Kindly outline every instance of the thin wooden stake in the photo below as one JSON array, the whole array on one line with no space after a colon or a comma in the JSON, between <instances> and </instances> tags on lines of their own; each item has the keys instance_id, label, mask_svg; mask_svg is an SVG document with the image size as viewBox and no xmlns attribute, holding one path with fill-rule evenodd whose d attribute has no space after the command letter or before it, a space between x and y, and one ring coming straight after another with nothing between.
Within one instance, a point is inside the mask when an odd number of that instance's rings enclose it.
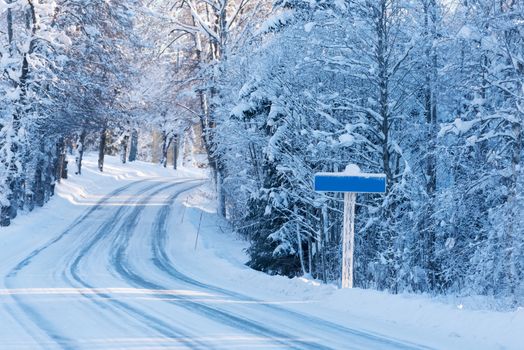
<instances>
[{"instance_id":1,"label":"thin wooden stake","mask_svg":"<svg viewBox=\"0 0 524 350\"><path fill-rule=\"evenodd\" d=\"M195 241L195 245L194 250L198 249L197 248L199 234L201 226L202 219L203 213L203 211L201 211L199 222L197 233Z\"/></svg>"},{"instance_id":2,"label":"thin wooden stake","mask_svg":"<svg viewBox=\"0 0 524 350\"><path fill-rule=\"evenodd\" d=\"M187 198L186 198L183 205L183 215L182 213L181 223L185 222L184 221L185 214L187 205Z\"/></svg>"}]
</instances>

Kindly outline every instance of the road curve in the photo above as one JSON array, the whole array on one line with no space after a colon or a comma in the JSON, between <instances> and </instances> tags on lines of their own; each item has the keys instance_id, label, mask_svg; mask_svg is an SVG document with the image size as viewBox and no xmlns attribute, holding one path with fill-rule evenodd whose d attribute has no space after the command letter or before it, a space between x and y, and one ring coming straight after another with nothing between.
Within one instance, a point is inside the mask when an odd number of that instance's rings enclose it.
<instances>
[{"instance_id":1,"label":"road curve","mask_svg":"<svg viewBox=\"0 0 524 350\"><path fill-rule=\"evenodd\" d=\"M201 185L202 180L182 179L170 181L158 179L149 181L139 181L123 186L104 197L73 221L71 225L17 263L4 278L5 295L0 295L3 306L27 333L27 339L10 340L2 345L10 349L33 349L36 343L44 349L312 349L422 349L422 346L372 333L348 328L326 320L289 310L281 306L272 305L235 291L214 286L181 273L167 252L168 245L177 243L170 235L167 223L181 212L175 201L180 195ZM125 199L115 201L116 197Z\"/></svg>"}]
</instances>

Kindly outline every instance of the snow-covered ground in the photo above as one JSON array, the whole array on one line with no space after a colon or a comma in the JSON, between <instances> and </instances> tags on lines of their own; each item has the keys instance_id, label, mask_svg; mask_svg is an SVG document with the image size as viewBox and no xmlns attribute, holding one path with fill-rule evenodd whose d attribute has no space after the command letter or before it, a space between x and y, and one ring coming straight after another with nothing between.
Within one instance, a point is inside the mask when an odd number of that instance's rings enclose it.
<instances>
[{"instance_id":1,"label":"snow-covered ground","mask_svg":"<svg viewBox=\"0 0 524 350\"><path fill-rule=\"evenodd\" d=\"M96 172L96 158L87 156L83 176L72 176L57 186L57 195L45 207L18 217L9 228L0 228L0 349L32 349L36 348L97 349L215 348L219 349L274 348L316 349L321 348L358 349L381 348L497 349L524 349L524 308L509 312L490 311L475 299L434 299L424 296L396 295L360 289L342 290L307 279L270 276L247 268L244 264L247 258L243 250L248 244L233 234L226 223L215 215L213 192L202 170L181 169L177 171L142 162L121 165L115 157L108 157L104 173Z\"/></svg>"}]
</instances>

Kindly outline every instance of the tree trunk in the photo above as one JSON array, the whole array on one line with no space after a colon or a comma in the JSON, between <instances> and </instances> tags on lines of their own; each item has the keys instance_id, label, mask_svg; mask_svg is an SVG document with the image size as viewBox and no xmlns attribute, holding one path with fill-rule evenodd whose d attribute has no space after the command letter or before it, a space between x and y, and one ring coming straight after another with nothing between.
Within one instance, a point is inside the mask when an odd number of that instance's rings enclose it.
<instances>
[{"instance_id":1,"label":"tree trunk","mask_svg":"<svg viewBox=\"0 0 524 350\"><path fill-rule=\"evenodd\" d=\"M389 137L389 127L390 129L389 118L390 113L389 106L389 76L388 71L389 67L388 56L388 32L387 5L385 0L382 0L379 6L379 11L377 21L377 31L378 41L376 51L376 56L378 67L378 75L379 80L378 84L379 92L379 112L382 119L381 131L383 135L382 152L384 173L386 174L388 183L393 183L393 175L390 163L390 152L389 148L390 144Z\"/></svg>"},{"instance_id":2,"label":"tree trunk","mask_svg":"<svg viewBox=\"0 0 524 350\"><path fill-rule=\"evenodd\" d=\"M168 132L164 131L162 131L162 152L160 164L165 168L166 166L167 168L168 151L172 138Z\"/></svg>"},{"instance_id":3,"label":"tree trunk","mask_svg":"<svg viewBox=\"0 0 524 350\"><path fill-rule=\"evenodd\" d=\"M509 294L515 297L517 288L519 284L518 267L518 250L516 249L515 238L522 233L518 228L522 218L519 214L519 209L518 193L517 189L520 170L523 137L522 134L522 125L519 123L514 123L512 130L515 140L513 144L511 171L511 181L509 190L507 206L508 208L507 225L504 231L503 245L504 249L505 273L509 291Z\"/></svg>"},{"instance_id":4,"label":"tree trunk","mask_svg":"<svg viewBox=\"0 0 524 350\"><path fill-rule=\"evenodd\" d=\"M100 135L99 152L98 163L98 167L100 172L103 172L104 160L107 136L106 138L106 128L104 127Z\"/></svg>"},{"instance_id":5,"label":"tree trunk","mask_svg":"<svg viewBox=\"0 0 524 350\"><path fill-rule=\"evenodd\" d=\"M437 78L437 55L435 46L437 38L437 30L436 25L437 17L436 12L437 10L435 0L429 0L425 8L425 16L426 36L429 42L425 52L427 65L426 70L425 109L425 114L428 131L428 141L427 164L426 168L427 176L427 191L429 195L433 195L436 190L436 155L435 153L437 133L437 112L436 91L435 86Z\"/></svg>"},{"instance_id":6,"label":"tree trunk","mask_svg":"<svg viewBox=\"0 0 524 350\"><path fill-rule=\"evenodd\" d=\"M80 135L77 145L76 154L76 159L77 170L76 174L81 175L82 162L83 158L84 150L84 146L86 134L87 133L83 130Z\"/></svg>"},{"instance_id":7,"label":"tree trunk","mask_svg":"<svg viewBox=\"0 0 524 350\"><path fill-rule=\"evenodd\" d=\"M9 226L11 221L9 213L9 207L3 206L0 209L0 226L7 227L5 226Z\"/></svg>"},{"instance_id":8,"label":"tree trunk","mask_svg":"<svg viewBox=\"0 0 524 350\"><path fill-rule=\"evenodd\" d=\"M426 68L424 100L427 135L426 170L426 190L428 197L426 208L421 227L425 234L425 267L428 273L431 289L435 288L437 283L436 279L435 252L436 237L435 226L433 222L434 206L434 200L437 182L437 162L436 155L437 133L437 113L436 90L435 86L437 78L437 55L435 46L437 39L437 29L436 25L437 17L436 11L437 11L435 0L429 0L424 4L425 19L424 17L425 33L427 44L425 52Z\"/></svg>"},{"instance_id":9,"label":"tree trunk","mask_svg":"<svg viewBox=\"0 0 524 350\"><path fill-rule=\"evenodd\" d=\"M24 202L24 206L25 210L30 211L34 210L35 204L35 199L36 193L40 190L42 186L41 181L41 162L39 159L36 164L35 169L34 177L31 181L31 188L29 191L25 190ZM29 181L27 181L25 186L29 185Z\"/></svg>"},{"instance_id":10,"label":"tree trunk","mask_svg":"<svg viewBox=\"0 0 524 350\"><path fill-rule=\"evenodd\" d=\"M311 236L308 236L308 241L307 239L308 247L308 259L309 275L312 276L313 276L313 247L312 240Z\"/></svg>"},{"instance_id":11,"label":"tree trunk","mask_svg":"<svg viewBox=\"0 0 524 350\"><path fill-rule=\"evenodd\" d=\"M226 212L226 205L225 194L223 188L223 179L221 171L218 168L216 171L216 181L218 205L218 212L221 216L225 218L227 213Z\"/></svg>"},{"instance_id":12,"label":"tree trunk","mask_svg":"<svg viewBox=\"0 0 524 350\"><path fill-rule=\"evenodd\" d=\"M33 199L36 206L42 207L45 202L45 185L44 168L45 162L42 158L38 163L37 169L35 173L34 186L34 194Z\"/></svg>"},{"instance_id":13,"label":"tree trunk","mask_svg":"<svg viewBox=\"0 0 524 350\"><path fill-rule=\"evenodd\" d=\"M133 129L131 133L130 147L129 152L129 156L128 158L129 162L132 162L136 160L138 148L138 131L135 129Z\"/></svg>"},{"instance_id":14,"label":"tree trunk","mask_svg":"<svg viewBox=\"0 0 524 350\"><path fill-rule=\"evenodd\" d=\"M127 163L126 162L127 156L127 150L129 138L128 134L126 133L122 139L121 144L120 153L120 157L123 164Z\"/></svg>"},{"instance_id":15,"label":"tree trunk","mask_svg":"<svg viewBox=\"0 0 524 350\"><path fill-rule=\"evenodd\" d=\"M296 222L296 226L297 246L301 266L302 274L302 275L306 275L306 271L303 252L302 246L302 242L300 228L300 223L298 217L298 211L296 205L295 205L293 209Z\"/></svg>"},{"instance_id":16,"label":"tree trunk","mask_svg":"<svg viewBox=\"0 0 524 350\"><path fill-rule=\"evenodd\" d=\"M60 180L62 177L63 172L65 155L64 142L63 138L59 138L56 144L55 153L55 160L54 165L55 163L54 172L56 181L60 182Z\"/></svg>"},{"instance_id":17,"label":"tree trunk","mask_svg":"<svg viewBox=\"0 0 524 350\"><path fill-rule=\"evenodd\" d=\"M17 211L23 200L22 182L19 176L21 169L18 168L19 147L17 138L21 127L22 116L26 105L27 89L27 81L29 74L29 68L28 55L33 52L35 43L34 36L36 32L36 20L33 3L29 2L28 13L31 17L31 23L28 22L28 29L31 29L32 36L29 42L29 46L28 51L23 53L21 72L17 86L20 92L12 118L12 135L10 138L10 148L11 154L7 160L7 168L6 184L11 192L7 197L9 204L2 205L0 209L0 226L6 226L10 225L10 220L17 216ZM9 53L12 54L14 50L13 41L13 18L11 8L7 8L7 29L9 48Z\"/></svg>"},{"instance_id":18,"label":"tree trunk","mask_svg":"<svg viewBox=\"0 0 524 350\"><path fill-rule=\"evenodd\" d=\"M178 135L174 135L173 140L173 169L176 170L177 170L177 165L179 149L179 140Z\"/></svg>"},{"instance_id":19,"label":"tree trunk","mask_svg":"<svg viewBox=\"0 0 524 350\"><path fill-rule=\"evenodd\" d=\"M45 179L45 186L44 199L44 203L48 201L54 194L55 182L55 176L54 178L55 170L55 162L52 148L48 148L46 150L47 162L46 160Z\"/></svg>"},{"instance_id":20,"label":"tree trunk","mask_svg":"<svg viewBox=\"0 0 524 350\"><path fill-rule=\"evenodd\" d=\"M7 13L7 26L8 42L10 45L10 50L11 48L11 44L13 40L13 24L12 9L9 7L8 6Z\"/></svg>"}]
</instances>

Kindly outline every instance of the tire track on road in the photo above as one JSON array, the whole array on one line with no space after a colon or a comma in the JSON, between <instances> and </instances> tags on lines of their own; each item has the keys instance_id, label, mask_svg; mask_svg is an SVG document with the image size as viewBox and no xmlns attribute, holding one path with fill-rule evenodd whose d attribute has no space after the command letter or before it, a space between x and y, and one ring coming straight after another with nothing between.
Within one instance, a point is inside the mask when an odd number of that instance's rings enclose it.
<instances>
[{"instance_id":1,"label":"tire track on road","mask_svg":"<svg viewBox=\"0 0 524 350\"><path fill-rule=\"evenodd\" d=\"M368 332L348 328L322 319L317 317L305 315L301 313L286 309L276 306L267 304L260 300L235 292L211 285L203 283L183 274L177 270L166 252L168 232L166 226L168 215L171 212L170 207L174 202L177 196L173 196L170 202L170 206L163 206L159 212L154 222L152 247L154 259L153 260L157 268L177 280L181 280L187 284L201 288L206 291L211 291L244 301L254 302L259 304L261 309L265 309L274 314L281 314L288 318L292 317L313 327L320 328L321 331L330 333L334 330L342 334L357 337L367 341L372 341L387 347L397 349L429 349L431 348L416 344L386 337ZM312 349L321 349L323 347L315 343Z\"/></svg>"},{"instance_id":2,"label":"tire track on road","mask_svg":"<svg viewBox=\"0 0 524 350\"><path fill-rule=\"evenodd\" d=\"M301 340L283 332L273 330L252 320L232 314L211 306L196 302L187 297L181 296L172 297L160 296L160 298L164 298L168 303L202 315L212 320L218 321L219 323L259 336L261 336L274 343L282 345L290 349L313 349L326 350L330 348L317 343ZM123 237L121 242L115 246L114 253L111 259L117 272L125 279L136 286L142 288L162 290L168 288L160 284L147 280L133 271L126 257L126 251L133 232L131 225L129 230L124 230L127 234ZM159 255L163 252L165 258L165 252L161 249L156 248L161 242L155 239L161 231L166 232L165 224L173 203L181 193L193 189L189 188L184 190L176 192L171 197L156 215L153 226L152 239L157 243L152 245L153 259L155 266L163 272L176 279L169 271L164 263L166 261Z\"/></svg>"},{"instance_id":3,"label":"tire track on road","mask_svg":"<svg viewBox=\"0 0 524 350\"><path fill-rule=\"evenodd\" d=\"M34 250L25 258L16 265L4 278L4 285L9 289L14 287L16 277L39 255L50 247L58 243L65 237L72 233L74 229L88 218L105 203L113 197L136 185L146 182L148 180L142 180L128 184L117 189L106 195L101 199L91 208L87 210L64 230L63 232L40 247ZM63 336L56 330L42 314L38 312L24 301L22 297L12 294L11 297L14 300L15 304L28 319L49 338L60 347L67 350L72 349L69 344L75 344L74 339ZM40 339L34 334L29 329L23 321L19 319L18 315L12 307L6 306L7 311L20 326L38 343Z\"/></svg>"},{"instance_id":4,"label":"tire track on road","mask_svg":"<svg viewBox=\"0 0 524 350\"><path fill-rule=\"evenodd\" d=\"M30 263L32 259L51 246L57 243L61 240L66 236L70 234L73 229L83 222L93 213L101 208L102 204L106 203L108 200L135 185L143 183L149 180L140 180L123 186L108 194L101 199L91 208L87 210L78 218L71 224L59 235L42 246L34 250L25 258L14 267L7 275L5 279L13 278L25 267Z\"/></svg>"},{"instance_id":5,"label":"tire track on road","mask_svg":"<svg viewBox=\"0 0 524 350\"><path fill-rule=\"evenodd\" d=\"M117 235L113 242L118 240L120 236L127 235L127 232L135 229L145 205L150 201L152 197L161 192L177 185L189 183L197 180L188 180L188 181L172 183L162 187L149 194L148 196L137 203L129 213L125 215L129 208L119 208L115 214L112 220L105 223L96 231L90 242L81 249L65 271L69 273L74 281L85 288L96 288L81 277L79 272L80 264L103 238L110 238L110 234L114 233ZM109 294L102 293L95 295L84 294L91 302L105 309L108 304L113 305L113 307L124 312L147 327L152 329L164 336L168 338L178 339L187 346L193 349L208 349L209 347L199 341L191 339L191 336L184 331L176 328L155 316L145 312L125 303L114 299ZM108 299L110 303L102 302L95 299L95 297L100 297ZM117 225L123 222L117 231L114 230ZM67 276L63 276L67 279L71 281Z\"/></svg>"}]
</instances>

